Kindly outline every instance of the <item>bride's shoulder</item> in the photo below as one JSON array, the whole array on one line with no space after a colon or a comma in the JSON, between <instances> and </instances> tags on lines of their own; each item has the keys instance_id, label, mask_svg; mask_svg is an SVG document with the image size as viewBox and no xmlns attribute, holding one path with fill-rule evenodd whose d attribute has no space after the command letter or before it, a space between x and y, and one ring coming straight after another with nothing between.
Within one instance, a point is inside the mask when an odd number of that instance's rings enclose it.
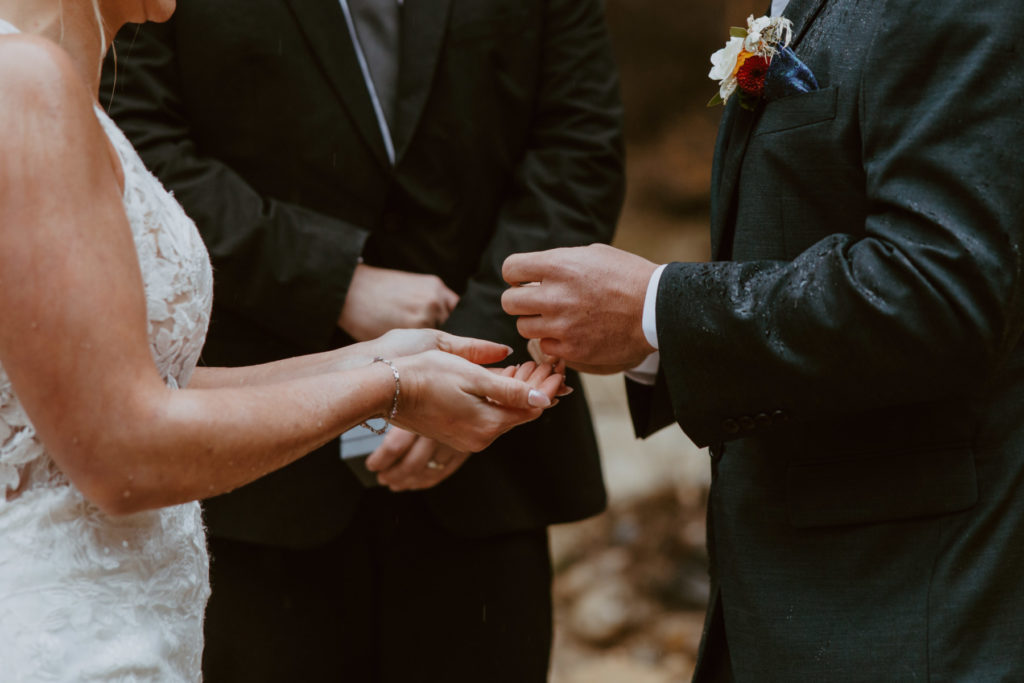
<instances>
[{"instance_id":1,"label":"bride's shoulder","mask_svg":"<svg viewBox=\"0 0 1024 683\"><path fill-rule=\"evenodd\" d=\"M7 142L16 142L11 137L26 132L13 124L18 121L40 123L50 120L58 120L73 126L76 119L83 123L92 115L92 98L81 76L67 52L48 39L22 34L4 35L0 40L0 114L5 124L0 130L7 130Z\"/></svg>"},{"instance_id":2,"label":"bride's shoulder","mask_svg":"<svg viewBox=\"0 0 1024 683\"><path fill-rule=\"evenodd\" d=\"M106 177L100 164L111 165L113 151L95 113L95 99L71 57L58 45L43 38L18 34L0 37L0 136L0 205L8 194L39 185L53 185L55 176Z\"/></svg>"}]
</instances>

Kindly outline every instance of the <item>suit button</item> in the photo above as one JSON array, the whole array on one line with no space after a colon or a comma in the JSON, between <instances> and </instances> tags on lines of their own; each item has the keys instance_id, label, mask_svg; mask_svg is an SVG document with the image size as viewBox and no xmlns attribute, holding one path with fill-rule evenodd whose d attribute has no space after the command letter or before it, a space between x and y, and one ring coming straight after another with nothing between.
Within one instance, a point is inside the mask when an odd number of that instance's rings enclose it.
<instances>
[{"instance_id":1,"label":"suit button","mask_svg":"<svg viewBox=\"0 0 1024 683\"><path fill-rule=\"evenodd\" d=\"M743 431L750 431L754 430L755 426L755 422L753 418L749 416L742 416L739 420L739 425Z\"/></svg>"},{"instance_id":2,"label":"suit button","mask_svg":"<svg viewBox=\"0 0 1024 683\"><path fill-rule=\"evenodd\" d=\"M721 425L724 432L728 434L736 434L740 432L740 426L736 419L728 418L723 420Z\"/></svg>"},{"instance_id":3,"label":"suit button","mask_svg":"<svg viewBox=\"0 0 1024 683\"><path fill-rule=\"evenodd\" d=\"M762 428L766 428L772 426L772 418L765 413L758 413L754 418L756 423L758 427Z\"/></svg>"},{"instance_id":4,"label":"suit button","mask_svg":"<svg viewBox=\"0 0 1024 683\"><path fill-rule=\"evenodd\" d=\"M772 414L772 418L773 422L788 422L790 418L786 412L782 410L775 410Z\"/></svg>"}]
</instances>

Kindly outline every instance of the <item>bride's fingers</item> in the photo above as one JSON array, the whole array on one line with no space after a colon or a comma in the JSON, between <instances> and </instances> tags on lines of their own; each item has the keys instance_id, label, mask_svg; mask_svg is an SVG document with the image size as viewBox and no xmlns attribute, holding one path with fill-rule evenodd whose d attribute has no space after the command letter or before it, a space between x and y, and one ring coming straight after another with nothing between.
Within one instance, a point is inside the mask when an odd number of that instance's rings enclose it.
<instances>
[{"instance_id":1,"label":"bride's fingers","mask_svg":"<svg viewBox=\"0 0 1024 683\"><path fill-rule=\"evenodd\" d=\"M372 472L384 472L401 461L417 438L416 434L394 426L385 436L382 442L378 447L367 459L365 463L366 468Z\"/></svg>"},{"instance_id":2,"label":"bride's fingers","mask_svg":"<svg viewBox=\"0 0 1024 683\"><path fill-rule=\"evenodd\" d=\"M479 339L457 336L442 332L438 332L437 349L456 355L477 364L488 364L502 361L512 353L512 349L506 345Z\"/></svg>"},{"instance_id":3,"label":"bride's fingers","mask_svg":"<svg viewBox=\"0 0 1024 683\"><path fill-rule=\"evenodd\" d=\"M558 397L565 397L573 393L574 389L566 384L565 378L566 372L566 366L565 361L560 359L555 366L554 373L562 376L561 385L555 395Z\"/></svg>"},{"instance_id":4,"label":"bride's fingers","mask_svg":"<svg viewBox=\"0 0 1024 683\"><path fill-rule=\"evenodd\" d=\"M563 397L572 393L572 389L564 385L564 375L552 374L542 380L537 388L553 399L556 397Z\"/></svg>"},{"instance_id":5,"label":"bride's fingers","mask_svg":"<svg viewBox=\"0 0 1024 683\"><path fill-rule=\"evenodd\" d=\"M538 364L529 377L524 380L532 386L537 387L548 378L552 376L553 370L553 365L546 363L542 364Z\"/></svg>"},{"instance_id":6,"label":"bride's fingers","mask_svg":"<svg viewBox=\"0 0 1024 683\"><path fill-rule=\"evenodd\" d=\"M521 381L527 382L529 378L533 373L537 366L533 361L528 361L518 366L515 374L515 378Z\"/></svg>"},{"instance_id":7,"label":"bride's fingers","mask_svg":"<svg viewBox=\"0 0 1024 683\"><path fill-rule=\"evenodd\" d=\"M473 392L482 397L490 399L504 406L511 408L528 409L545 408L551 405L551 399L547 394L532 387L528 384L517 379L487 373L480 375Z\"/></svg>"}]
</instances>

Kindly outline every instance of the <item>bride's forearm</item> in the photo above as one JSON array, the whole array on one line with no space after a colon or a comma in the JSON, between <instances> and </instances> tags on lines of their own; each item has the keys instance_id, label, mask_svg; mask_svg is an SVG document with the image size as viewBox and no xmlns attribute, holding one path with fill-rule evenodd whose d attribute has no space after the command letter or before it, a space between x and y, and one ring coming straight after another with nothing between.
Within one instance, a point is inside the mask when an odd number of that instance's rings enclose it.
<instances>
[{"instance_id":1,"label":"bride's forearm","mask_svg":"<svg viewBox=\"0 0 1024 683\"><path fill-rule=\"evenodd\" d=\"M260 386L164 391L145 400L128 402L121 422L127 426L86 445L97 457L80 452L71 462L60 463L85 495L109 513L122 514L199 499L231 491L295 460L368 417L386 412L396 387L389 369L380 363L350 370L299 378Z\"/></svg>"},{"instance_id":2,"label":"bride's forearm","mask_svg":"<svg viewBox=\"0 0 1024 683\"><path fill-rule=\"evenodd\" d=\"M374 358L372 342L360 343L329 351L290 358L252 366L236 367L197 367L188 385L190 389L203 389L254 386L272 384L334 372L341 372L369 364Z\"/></svg>"}]
</instances>

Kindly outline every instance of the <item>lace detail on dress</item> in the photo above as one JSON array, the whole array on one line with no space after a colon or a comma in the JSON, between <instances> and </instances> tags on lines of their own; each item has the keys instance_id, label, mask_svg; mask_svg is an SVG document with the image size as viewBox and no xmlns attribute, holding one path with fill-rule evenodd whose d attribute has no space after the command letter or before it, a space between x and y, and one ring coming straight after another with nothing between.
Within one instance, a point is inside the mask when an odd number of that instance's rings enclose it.
<instances>
[{"instance_id":1,"label":"lace detail on dress","mask_svg":"<svg viewBox=\"0 0 1024 683\"><path fill-rule=\"evenodd\" d=\"M0 678L6 681L196 681L201 678L202 618L208 593L208 562L199 505L192 503L115 518L108 517L86 500L52 462L0 365ZM212 295L212 274L207 253L196 228L176 202L145 167L120 129L97 107L97 115L122 163L125 181L124 206L133 234L145 287L150 348L156 367L170 387L185 386L196 366L208 325ZM0 19L0 34L15 31Z\"/></svg>"},{"instance_id":2,"label":"lace detail on dress","mask_svg":"<svg viewBox=\"0 0 1024 683\"><path fill-rule=\"evenodd\" d=\"M36 439L35 430L19 403L14 397L10 382L1 365L0 368L0 492L4 493L4 498L19 490L22 486L22 471L28 464L41 458L46 453L41 443Z\"/></svg>"},{"instance_id":3,"label":"lace detail on dress","mask_svg":"<svg viewBox=\"0 0 1024 683\"><path fill-rule=\"evenodd\" d=\"M148 311L151 352L157 367L168 384L175 387L186 385L197 363L206 336L212 301L212 273L207 252L198 232L181 207L146 168L126 137L106 114L97 109L97 114L121 159L125 177L124 204L132 229L144 280ZM167 229L171 226L178 226L184 229Z\"/></svg>"}]
</instances>

